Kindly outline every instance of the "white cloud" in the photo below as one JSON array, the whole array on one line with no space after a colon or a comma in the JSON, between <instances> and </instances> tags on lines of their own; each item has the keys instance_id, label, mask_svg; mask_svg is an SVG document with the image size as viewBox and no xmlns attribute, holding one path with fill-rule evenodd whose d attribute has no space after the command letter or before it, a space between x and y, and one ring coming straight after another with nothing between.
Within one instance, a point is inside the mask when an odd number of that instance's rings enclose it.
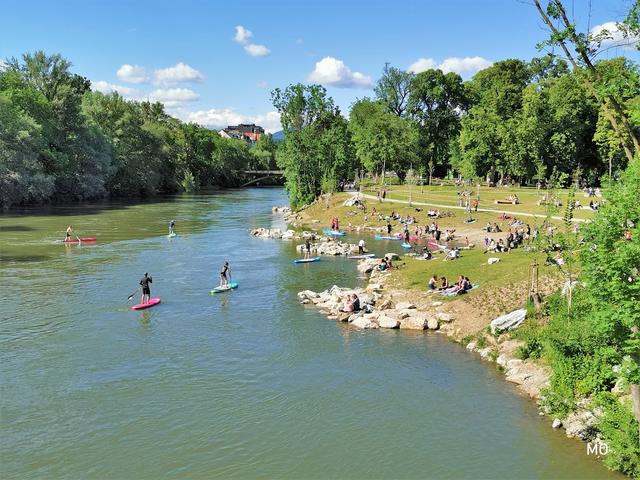
<instances>
[{"instance_id":1,"label":"white cloud","mask_svg":"<svg viewBox=\"0 0 640 480\"><path fill-rule=\"evenodd\" d=\"M595 26L590 32L591 37L592 36L603 34L605 30L607 33L601 43L601 47L607 48L610 47L620 47L632 49L637 44L640 42L640 37L636 36L633 36L625 38L623 32L619 30L616 22L610 21L612 22L606 22L600 25Z\"/></svg>"},{"instance_id":2,"label":"white cloud","mask_svg":"<svg viewBox=\"0 0 640 480\"><path fill-rule=\"evenodd\" d=\"M328 56L316 63L314 71L309 74L308 80L322 84L345 88L370 88L372 85L371 77L365 75L359 72L353 72L341 60Z\"/></svg>"},{"instance_id":3,"label":"white cloud","mask_svg":"<svg viewBox=\"0 0 640 480\"><path fill-rule=\"evenodd\" d=\"M235 28L235 32L234 41L240 44L244 44L253 36L252 32L241 25L237 25Z\"/></svg>"},{"instance_id":4,"label":"white cloud","mask_svg":"<svg viewBox=\"0 0 640 480\"><path fill-rule=\"evenodd\" d=\"M444 60L439 67L444 73L454 72L461 75L466 74L473 74L492 65L492 62L476 55L475 57L466 57L462 58L456 57L451 57Z\"/></svg>"},{"instance_id":5,"label":"white cloud","mask_svg":"<svg viewBox=\"0 0 640 480\"><path fill-rule=\"evenodd\" d=\"M199 95L190 89L182 88L174 88L170 89L158 89L148 94L149 101L157 101L162 103L168 107L176 107L182 105L187 102L196 101L199 97Z\"/></svg>"},{"instance_id":6,"label":"white cloud","mask_svg":"<svg viewBox=\"0 0 640 480\"><path fill-rule=\"evenodd\" d=\"M190 112L181 112L180 116L183 120L196 123L209 128L220 129L227 127L229 125L236 125L240 123L254 123L263 127L267 132L272 133L276 131L281 130L280 117L279 113L275 111L267 112L266 114L252 115L244 115L230 108L223 109L213 109Z\"/></svg>"},{"instance_id":7,"label":"white cloud","mask_svg":"<svg viewBox=\"0 0 640 480\"><path fill-rule=\"evenodd\" d=\"M110 83L100 80L92 83L93 90L101 92L107 94L116 91L122 95L128 97L137 95L138 91L132 88Z\"/></svg>"},{"instance_id":8,"label":"white cloud","mask_svg":"<svg viewBox=\"0 0 640 480\"><path fill-rule=\"evenodd\" d=\"M131 83L144 83L149 81L149 76L145 68L137 65L123 64L116 72L117 76L122 80Z\"/></svg>"},{"instance_id":9,"label":"white cloud","mask_svg":"<svg viewBox=\"0 0 640 480\"><path fill-rule=\"evenodd\" d=\"M414 73L419 73L436 67L436 63L433 59L429 58L420 58L408 67L408 71Z\"/></svg>"},{"instance_id":10,"label":"white cloud","mask_svg":"<svg viewBox=\"0 0 640 480\"><path fill-rule=\"evenodd\" d=\"M268 56L271 52L266 46L258 44L248 44L244 46L244 50L251 56L255 57Z\"/></svg>"},{"instance_id":11,"label":"white cloud","mask_svg":"<svg viewBox=\"0 0 640 480\"><path fill-rule=\"evenodd\" d=\"M154 73L154 82L159 84L168 85L186 81L191 82L201 82L206 78L203 74L185 63L179 62L175 66L157 70Z\"/></svg>"},{"instance_id":12,"label":"white cloud","mask_svg":"<svg viewBox=\"0 0 640 480\"><path fill-rule=\"evenodd\" d=\"M249 43L249 39L254 36L252 32L241 25L237 25L235 28L236 34L235 32L234 41L244 46L243 48L248 55L255 57L268 56L271 52L265 45L252 43Z\"/></svg>"},{"instance_id":13,"label":"white cloud","mask_svg":"<svg viewBox=\"0 0 640 480\"><path fill-rule=\"evenodd\" d=\"M256 83L256 87L263 89L267 88L268 84L266 81L260 81Z\"/></svg>"},{"instance_id":14,"label":"white cloud","mask_svg":"<svg viewBox=\"0 0 640 480\"><path fill-rule=\"evenodd\" d=\"M454 72L464 76L473 74L492 65L492 62L479 56L473 57L450 57L446 59L439 64L434 60L430 58L421 58L409 66L408 71L415 73L419 73L429 69L440 69L445 73Z\"/></svg>"}]
</instances>

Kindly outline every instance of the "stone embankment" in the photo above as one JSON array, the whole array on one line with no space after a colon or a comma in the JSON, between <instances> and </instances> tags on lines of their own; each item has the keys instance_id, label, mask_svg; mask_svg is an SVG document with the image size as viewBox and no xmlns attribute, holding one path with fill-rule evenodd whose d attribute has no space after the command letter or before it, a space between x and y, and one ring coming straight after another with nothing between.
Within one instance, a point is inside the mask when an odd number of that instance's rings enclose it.
<instances>
[{"instance_id":1,"label":"stone embankment","mask_svg":"<svg viewBox=\"0 0 640 480\"><path fill-rule=\"evenodd\" d=\"M551 371L546 367L530 360L522 360L516 357L517 348L524 343L513 339L503 330L498 330L492 335L480 332L470 341L462 337L458 325L465 320L456 313L454 303L438 301L434 296L412 302L407 292L386 287L390 272L380 271L377 267L379 259L363 259L358 264L358 272L371 274L366 287L352 289L335 286L321 292L307 290L297 293L301 303L315 306L330 319L347 323L357 329L391 329L428 330L445 334L458 342L464 342L467 349L478 354L484 360L496 363L508 382L513 384L532 399L541 399L542 393L549 385ZM597 408L590 408L589 400L583 400L577 410L564 419L555 418L552 424L553 428L565 427L567 436L579 438L586 441L598 441L594 428L599 413ZM355 294L359 297L361 309L356 312L343 312L346 297ZM386 254L392 260L397 259L397 254ZM548 414L543 408L540 415Z\"/></svg>"},{"instance_id":2,"label":"stone embankment","mask_svg":"<svg viewBox=\"0 0 640 480\"><path fill-rule=\"evenodd\" d=\"M290 229L285 231L277 228L272 229L262 228L251 229L250 234L255 237L284 240L290 240L313 239L311 243L311 252L315 255L333 256L348 255L354 254L358 252L358 245L340 241L331 237L318 235L313 232L305 231L300 233ZM305 244L296 245L296 250L300 253L304 253L306 246Z\"/></svg>"}]
</instances>

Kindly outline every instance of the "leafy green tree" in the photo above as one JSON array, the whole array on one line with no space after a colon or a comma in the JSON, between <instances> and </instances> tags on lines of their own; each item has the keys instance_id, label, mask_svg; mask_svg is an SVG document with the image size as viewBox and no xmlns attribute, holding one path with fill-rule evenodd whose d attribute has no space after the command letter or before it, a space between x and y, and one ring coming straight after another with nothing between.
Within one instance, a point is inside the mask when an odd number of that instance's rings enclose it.
<instances>
[{"instance_id":1,"label":"leafy green tree","mask_svg":"<svg viewBox=\"0 0 640 480\"><path fill-rule=\"evenodd\" d=\"M370 172L384 175L385 170L394 170L402 181L406 172L410 167L412 163L417 163L418 132L415 126L409 119L401 118L391 113L386 112L381 102L375 102L365 98L356 102L352 107L350 115L350 127L355 147L355 152L362 165Z\"/></svg>"},{"instance_id":2,"label":"leafy green tree","mask_svg":"<svg viewBox=\"0 0 640 480\"><path fill-rule=\"evenodd\" d=\"M277 145L273 139L271 134L265 134L255 144L251 150L253 156L251 165L251 168L259 170L261 169L268 170L272 170L277 168L276 161L276 157Z\"/></svg>"},{"instance_id":3,"label":"leafy green tree","mask_svg":"<svg viewBox=\"0 0 640 480\"><path fill-rule=\"evenodd\" d=\"M470 106L467 92L459 75L453 72L445 74L440 70L432 69L417 74L412 80L408 106L411 118L416 122L420 134L419 141L419 152L423 169L428 169L430 180L436 168L444 166L449 158L449 147L450 141L458 136L460 128L460 116Z\"/></svg>"},{"instance_id":4,"label":"leafy green tree","mask_svg":"<svg viewBox=\"0 0 640 480\"><path fill-rule=\"evenodd\" d=\"M383 69L383 73L381 77L376 83L374 90L377 99L381 101L384 106L385 110L400 117L404 117L407 113L412 81L414 77L413 73L401 70L386 63Z\"/></svg>"},{"instance_id":5,"label":"leafy green tree","mask_svg":"<svg viewBox=\"0 0 640 480\"><path fill-rule=\"evenodd\" d=\"M276 158L278 166L284 169L287 189L289 194L290 203L295 207L311 203L322 193L335 191L340 183L356 170L349 132L345 121L324 88L318 85L307 86L299 84L287 87L284 91L277 89L272 92L272 101L280 114L286 140L277 150Z\"/></svg>"}]
</instances>

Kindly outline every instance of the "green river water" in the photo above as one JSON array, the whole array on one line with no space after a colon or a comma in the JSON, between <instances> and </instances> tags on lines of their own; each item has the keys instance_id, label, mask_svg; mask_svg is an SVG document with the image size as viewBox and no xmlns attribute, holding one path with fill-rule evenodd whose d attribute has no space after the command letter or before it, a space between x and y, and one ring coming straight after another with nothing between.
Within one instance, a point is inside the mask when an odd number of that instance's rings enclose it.
<instances>
[{"instance_id":1,"label":"green river water","mask_svg":"<svg viewBox=\"0 0 640 480\"><path fill-rule=\"evenodd\" d=\"M398 331L359 331L335 322L298 303L295 293L304 289L321 290L334 285L353 286L359 283L353 260L326 257L316 264L294 265L295 251L292 242L251 238L248 228L283 226L281 217L271 214L271 206L287 203L282 189L246 189L215 194L183 195L149 203L85 205L26 210L0 217L0 269L3 293L0 308L0 380L1 384L0 479L319 478L619 478L585 453L586 445L549 428L550 419L539 417L534 403L522 397L491 365L436 333ZM146 270L153 276L152 295L163 298L160 306L134 313L126 299ZM232 277L241 287L213 297L209 293L224 260L230 260ZM82 236L98 236L94 245L64 245L59 242L68 223ZM379 255L400 246L375 242L371 236L367 244ZM178 238L167 238L167 222L176 218Z\"/></svg>"}]
</instances>

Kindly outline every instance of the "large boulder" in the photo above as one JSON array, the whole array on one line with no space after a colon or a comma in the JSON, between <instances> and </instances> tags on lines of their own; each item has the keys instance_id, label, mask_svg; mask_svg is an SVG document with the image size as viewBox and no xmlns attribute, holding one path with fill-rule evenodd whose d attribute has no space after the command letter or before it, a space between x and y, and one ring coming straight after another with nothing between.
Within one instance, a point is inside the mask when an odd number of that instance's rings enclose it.
<instances>
[{"instance_id":1,"label":"large boulder","mask_svg":"<svg viewBox=\"0 0 640 480\"><path fill-rule=\"evenodd\" d=\"M394 253L387 253L383 256L389 261L393 261L400 260L400 256L398 254Z\"/></svg>"},{"instance_id":2,"label":"large boulder","mask_svg":"<svg viewBox=\"0 0 640 480\"><path fill-rule=\"evenodd\" d=\"M428 326L428 319L426 315L418 315L407 317L401 320L400 329L418 330L425 330Z\"/></svg>"},{"instance_id":3,"label":"large boulder","mask_svg":"<svg viewBox=\"0 0 640 480\"><path fill-rule=\"evenodd\" d=\"M355 318L351 323L353 325L358 328L363 329L376 329L380 327L372 318L365 315L360 315Z\"/></svg>"},{"instance_id":4,"label":"large boulder","mask_svg":"<svg viewBox=\"0 0 640 480\"><path fill-rule=\"evenodd\" d=\"M519 309L507 314L499 317L493 320L490 324L491 332L495 334L502 331L511 330L516 328L521 325L524 320L526 316L526 309Z\"/></svg>"},{"instance_id":5,"label":"large boulder","mask_svg":"<svg viewBox=\"0 0 640 480\"><path fill-rule=\"evenodd\" d=\"M406 301L402 302L398 302L395 306L396 310L406 310L415 309L416 307L413 303Z\"/></svg>"},{"instance_id":6,"label":"large boulder","mask_svg":"<svg viewBox=\"0 0 640 480\"><path fill-rule=\"evenodd\" d=\"M438 330L439 328L439 323L437 318L433 318L433 317L428 319L427 324L428 329L433 330Z\"/></svg>"},{"instance_id":7,"label":"large boulder","mask_svg":"<svg viewBox=\"0 0 640 480\"><path fill-rule=\"evenodd\" d=\"M377 319L378 325L379 323L380 328L385 328L394 329L400 327L400 320L387 315L388 314L381 314Z\"/></svg>"}]
</instances>

